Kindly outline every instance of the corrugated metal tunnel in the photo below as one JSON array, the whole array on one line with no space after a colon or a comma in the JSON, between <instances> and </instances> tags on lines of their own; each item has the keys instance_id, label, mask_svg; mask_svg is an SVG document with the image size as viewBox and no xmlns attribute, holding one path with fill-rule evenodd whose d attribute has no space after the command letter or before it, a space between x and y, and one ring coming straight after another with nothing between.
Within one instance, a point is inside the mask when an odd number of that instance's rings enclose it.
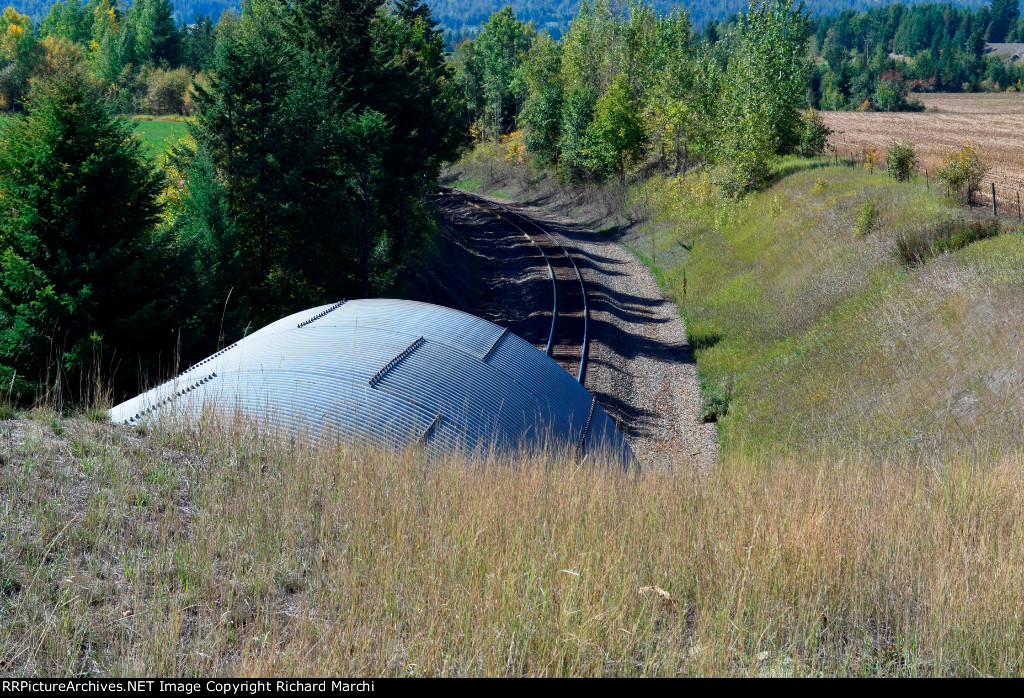
<instances>
[{"instance_id":1,"label":"corrugated metal tunnel","mask_svg":"<svg viewBox=\"0 0 1024 698\"><path fill-rule=\"evenodd\" d=\"M111 409L111 421L127 424L158 420L163 413L197 416L206 408L226 414L239 413L296 434L306 430L314 437L367 438L372 442L402 446L417 440L428 448L520 448L546 444L573 448L583 454L605 449L632 461L631 451L616 426L590 393L559 365L530 344L497 325L460 311L429 304L402 300L374 299L344 302L306 310L273 323L191 367L176 378Z\"/></svg>"}]
</instances>

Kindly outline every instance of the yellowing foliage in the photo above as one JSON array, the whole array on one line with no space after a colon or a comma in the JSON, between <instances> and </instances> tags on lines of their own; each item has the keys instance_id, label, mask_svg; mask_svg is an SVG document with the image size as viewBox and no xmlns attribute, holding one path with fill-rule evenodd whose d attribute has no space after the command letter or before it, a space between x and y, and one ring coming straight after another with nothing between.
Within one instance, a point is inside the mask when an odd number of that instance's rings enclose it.
<instances>
[{"instance_id":1,"label":"yellowing foliage","mask_svg":"<svg viewBox=\"0 0 1024 698\"><path fill-rule=\"evenodd\" d=\"M16 61L23 60L31 49L32 39L31 22L28 16L18 13L13 7L7 7L3 12L0 27L3 27L3 32L0 36L0 56L10 61Z\"/></svg>"},{"instance_id":2,"label":"yellowing foliage","mask_svg":"<svg viewBox=\"0 0 1024 698\"><path fill-rule=\"evenodd\" d=\"M52 75L68 69L82 61L83 53L80 46L67 38L50 35L43 38L40 44L42 51L41 63L37 68L40 75Z\"/></svg>"},{"instance_id":3,"label":"yellowing foliage","mask_svg":"<svg viewBox=\"0 0 1024 698\"><path fill-rule=\"evenodd\" d=\"M879 166L882 162L882 158L878 150L873 146L864 148L863 152L864 166L869 172L873 172L875 168Z\"/></svg>"},{"instance_id":4,"label":"yellowing foliage","mask_svg":"<svg viewBox=\"0 0 1024 698\"><path fill-rule=\"evenodd\" d=\"M501 142L504 152L504 157L505 161L511 164L520 165L525 164L527 160L527 151L524 138L522 131L517 130L501 137Z\"/></svg>"},{"instance_id":5,"label":"yellowing foliage","mask_svg":"<svg viewBox=\"0 0 1024 698\"><path fill-rule=\"evenodd\" d=\"M946 151L942 155L942 165L936 169L937 176L952 190L957 190L961 187L966 185L968 193L976 189L981 182L982 178L988 170L988 165L971 138L965 137L961 142L959 149Z\"/></svg>"},{"instance_id":6,"label":"yellowing foliage","mask_svg":"<svg viewBox=\"0 0 1024 698\"><path fill-rule=\"evenodd\" d=\"M162 207L162 220L167 225L173 225L182 214L184 210L183 200L188 186L188 176L182 165L188 166L189 162L188 157L181 163L164 155L158 160L165 175L165 185L157 198ZM174 149L180 152L190 152L195 150L196 142L190 134L179 139Z\"/></svg>"}]
</instances>

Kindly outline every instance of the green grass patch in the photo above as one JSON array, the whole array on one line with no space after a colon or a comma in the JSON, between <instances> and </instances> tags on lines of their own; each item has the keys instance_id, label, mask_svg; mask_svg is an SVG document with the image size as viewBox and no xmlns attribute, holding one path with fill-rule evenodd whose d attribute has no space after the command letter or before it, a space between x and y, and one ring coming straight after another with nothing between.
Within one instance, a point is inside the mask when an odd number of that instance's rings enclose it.
<instances>
[{"instance_id":1,"label":"green grass patch","mask_svg":"<svg viewBox=\"0 0 1024 698\"><path fill-rule=\"evenodd\" d=\"M901 233L897 239L897 245L900 256L907 265L918 265L937 255L961 249L975 242L997 236L1000 231L1000 224L997 220L981 221L944 221L937 226Z\"/></svg>"},{"instance_id":2,"label":"green grass patch","mask_svg":"<svg viewBox=\"0 0 1024 698\"><path fill-rule=\"evenodd\" d=\"M927 190L923 182L899 183L882 175L830 164L825 158L804 163L787 158L779 166L773 186L739 200L723 197L696 174L681 180L650 180L643 195L652 202L656 233L644 232L631 241L645 251L641 258L650 265L653 251L657 254L659 280L683 310L705 388L704 417L718 422L724 449L776 453L839 452L884 457L938 450L957 451L1013 443L1021 426L1004 415L1024 410L1024 401L1012 387L1020 379L1015 338L1024 328L1014 307L1024 299L1024 236L1002 234L989 223L954 222L965 212ZM923 231L921 261L909 269L899 246L914 231Z\"/></svg>"},{"instance_id":3,"label":"green grass patch","mask_svg":"<svg viewBox=\"0 0 1024 698\"><path fill-rule=\"evenodd\" d=\"M165 152L181 138L187 134L187 121L181 116L155 117L147 115L137 115L129 118L149 157L155 157ZM0 113L0 124L13 117Z\"/></svg>"},{"instance_id":4,"label":"green grass patch","mask_svg":"<svg viewBox=\"0 0 1024 698\"><path fill-rule=\"evenodd\" d=\"M151 157L155 157L169 150L172 145L187 134L187 124L182 118L159 118L144 116L131 118L134 127L147 152Z\"/></svg>"},{"instance_id":5,"label":"green grass patch","mask_svg":"<svg viewBox=\"0 0 1024 698\"><path fill-rule=\"evenodd\" d=\"M483 183L479 178L473 177L463 177L456 181L453 186L462 190L472 192L476 192L481 188Z\"/></svg>"}]
</instances>

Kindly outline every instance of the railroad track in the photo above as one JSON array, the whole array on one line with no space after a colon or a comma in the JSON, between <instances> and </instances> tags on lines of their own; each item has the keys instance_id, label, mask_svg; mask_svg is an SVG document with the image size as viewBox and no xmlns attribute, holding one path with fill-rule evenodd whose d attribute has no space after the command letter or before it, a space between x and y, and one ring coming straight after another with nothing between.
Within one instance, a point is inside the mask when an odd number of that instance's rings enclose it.
<instances>
[{"instance_id":1,"label":"railroad track","mask_svg":"<svg viewBox=\"0 0 1024 698\"><path fill-rule=\"evenodd\" d=\"M589 316L586 289L578 266L569 252L553 235L531 219L498 204L457 189L441 187L443 195L462 197L477 208L488 212L506 222L530 240L543 258L548 268L552 284L552 297L551 320L545 352L562 366L582 384L585 380L588 351L588 326Z\"/></svg>"}]
</instances>

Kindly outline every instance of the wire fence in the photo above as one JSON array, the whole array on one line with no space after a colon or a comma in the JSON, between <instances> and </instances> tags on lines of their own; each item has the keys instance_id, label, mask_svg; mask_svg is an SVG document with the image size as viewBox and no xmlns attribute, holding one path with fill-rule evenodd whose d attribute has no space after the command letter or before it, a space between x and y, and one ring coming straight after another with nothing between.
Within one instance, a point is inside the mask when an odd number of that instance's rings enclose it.
<instances>
[{"instance_id":1,"label":"wire fence","mask_svg":"<svg viewBox=\"0 0 1024 698\"><path fill-rule=\"evenodd\" d=\"M970 192L945 192L951 197L960 198L962 203L974 209L987 208L993 216L1024 221L1024 191L1001 182L986 181L977 189ZM888 176L884 156L880 150L870 148L852 149L835 147L833 151L833 158L836 164L844 164L851 167L863 167L870 172ZM947 186L935 176L934 168L925 167L916 171L912 176L917 179L924 179L927 188L937 187L942 192Z\"/></svg>"}]
</instances>

